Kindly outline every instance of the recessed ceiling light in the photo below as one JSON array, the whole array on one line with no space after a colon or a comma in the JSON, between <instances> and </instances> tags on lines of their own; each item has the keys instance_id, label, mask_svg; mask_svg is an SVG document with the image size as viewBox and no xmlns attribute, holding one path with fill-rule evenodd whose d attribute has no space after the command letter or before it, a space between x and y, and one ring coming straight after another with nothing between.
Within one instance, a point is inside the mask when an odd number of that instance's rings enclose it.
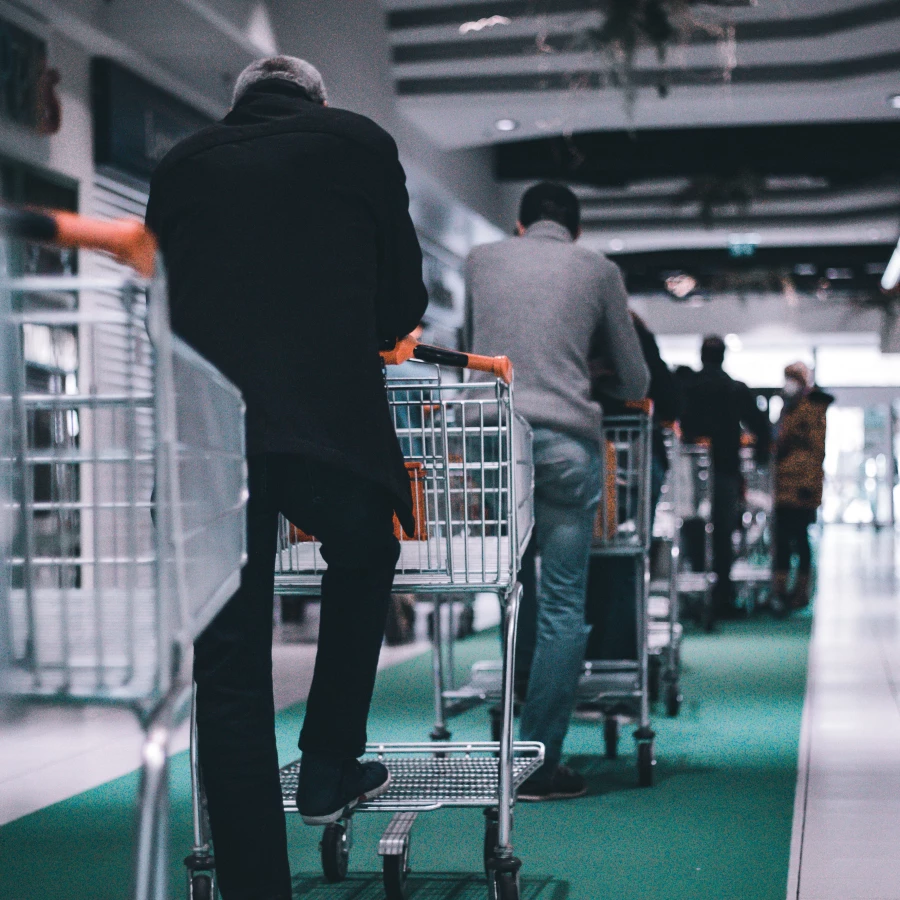
<instances>
[{"instance_id":1,"label":"recessed ceiling light","mask_svg":"<svg viewBox=\"0 0 900 900\"><path fill-rule=\"evenodd\" d=\"M516 130L519 126L518 121L510 118L501 118L495 122L495 127L498 131L505 132L510 132Z\"/></svg>"},{"instance_id":2,"label":"recessed ceiling light","mask_svg":"<svg viewBox=\"0 0 900 900\"><path fill-rule=\"evenodd\" d=\"M893 94L888 99L889 104L895 109L900 109L900 94Z\"/></svg>"},{"instance_id":3,"label":"recessed ceiling light","mask_svg":"<svg viewBox=\"0 0 900 900\"><path fill-rule=\"evenodd\" d=\"M615 252L619 252L625 249L625 243L623 240L616 238L609 240L609 247L610 251Z\"/></svg>"}]
</instances>

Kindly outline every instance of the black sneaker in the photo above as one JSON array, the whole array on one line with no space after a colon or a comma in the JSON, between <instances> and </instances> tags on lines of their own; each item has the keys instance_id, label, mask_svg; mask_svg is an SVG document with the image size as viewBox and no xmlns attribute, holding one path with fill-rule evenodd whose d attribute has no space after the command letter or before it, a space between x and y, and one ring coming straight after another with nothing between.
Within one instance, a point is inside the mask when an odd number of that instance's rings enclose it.
<instances>
[{"instance_id":1,"label":"black sneaker","mask_svg":"<svg viewBox=\"0 0 900 900\"><path fill-rule=\"evenodd\" d=\"M304 753L302 757L296 798L298 810L304 823L311 825L324 825L332 823L347 815L356 806L379 796L390 786L391 778L387 769L382 763L373 761L362 763L358 759L338 760L316 754Z\"/></svg>"},{"instance_id":2,"label":"black sneaker","mask_svg":"<svg viewBox=\"0 0 900 900\"><path fill-rule=\"evenodd\" d=\"M533 802L562 799L571 799L583 796L587 793L587 789L584 777L579 773L565 765L559 764L548 772L544 772L544 767L525 781L518 790L518 800Z\"/></svg>"}]
</instances>

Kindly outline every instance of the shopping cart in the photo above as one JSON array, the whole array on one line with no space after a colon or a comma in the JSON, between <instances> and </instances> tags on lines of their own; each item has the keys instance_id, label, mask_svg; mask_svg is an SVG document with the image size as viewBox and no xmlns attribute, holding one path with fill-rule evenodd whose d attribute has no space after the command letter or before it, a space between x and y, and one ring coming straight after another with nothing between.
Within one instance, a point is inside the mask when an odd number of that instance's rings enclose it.
<instances>
[{"instance_id":1,"label":"shopping cart","mask_svg":"<svg viewBox=\"0 0 900 900\"><path fill-rule=\"evenodd\" d=\"M367 755L385 760L394 780L385 795L357 807L354 812L389 811L395 813L379 844L387 898L402 898L409 865L409 835L418 813L448 807L483 807L486 815L484 862L493 897L509 900L518 897L518 860L512 855L511 834L515 790L543 761L544 748L539 742L513 742L513 659L521 588L515 578L533 526L533 470L530 427L514 410L511 368L505 363L412 344L393 356L392 362L414 359L386 382L395 427L411 478L416 527L413 537L402 536L394 591L439 599L442 595L493 592L503 605L501 685L502 724L499 742L471 742L377 743L367 746ZM317 543L282 519L276 561L276 591L283 594L318 595L324 566ZM351 821L349 817L325 828L321 845L322 865L327 879L340 882L347 874ZM435 637L434 682L439 711L445 675L440 610L437 602L433 622ZM281 770L285 812L295 813L299 761ZM481 380L451 380L445 366L487 369L491 374Z\"/></svg>"},{"instance_id":2,"label":"shopping cart","mask_svg":"<svg viewBox=\"0 0 900 900\"><path fill-rule=\"evenodd\" d=\"M713 472L710 443L702 440L690 444L679 440L672 444L669 477L671 507L678 536L678 554L672 561L674 568L674 578L660 583L654 582L650 587L654 594L661 588L677 595L679 605L709 632L714 627L713 590L717 579L712 570L712 536Z\"/></svg>"},{"instance_id":3,"label":"shopping cart","mask_svg":"<svg viewBox=\"0 0 900 900\"><path fill-rule=\"evenodd\" d=\"M772 520L774 499L774 487L770 467L756 464L754 446L748 443L741 447L740 460L744 491L743 505L737 550L731 573L731 577L736 589L738 607L751 614L756 607L767 603L771 585L772 567Z\"/></svg>"},{"instance_id":4,"label":"shopping cart","mask_svg":"<svg viewBox=\"0 0 900 900\"><path fill-rule=\"evenodd\" d=\"M591 554L615 564L612 569L616 583L624 580L634 594L636 649L635 659L586 660L578 689L578 708L600 713L603 717L605 750L609 759L617 756L621 720L637 721L634 737L637 745L638 778L640 786L652 786L655 762L653 733L650 721L648 634L649 561L651 518L652 403L643 400L629 415L604 418L603 428L605 472L603 493L598 513Z\"/></svg>"},{"instance_id":5,"label":"shopping cart","mask_svg":"<svg viewBox=\"0 0 900 900\"><path fill-rule=\"evenodd\" d=\"M681 542L681 521L678 515L676 492L677 483L673 463L679 451L680 436L677 422L663 428L663 436L670 465L666 478L662 485L653 525L653 549L662 551L653 555L655 564L648 602L648 647L650 666L650 693L652 701L662 697L667 715L674 718L680 711L682 697L680 688L682 628L680 621L680 598L678 588L678 575L682 553Z\"/></svg>"},{"instance_id":6,"label":"shopping cart","mask_svg":"<svg viewBox=\"0 0 900 900\"><path fill-rule=\"evenodd\" d=\"M122 705L136 712L144 730L133 896L138 900L168 900L168 746L172 730L187 712L190 684L189 660L192 642L236 589L245 556L245 506L244 407L240 392L169 330L165 275L151 234L136 222L97 223L73 215L3 211L0 225L7 235L68 246L108 250L135 270L114 278L30 277L0 279L0 343L5 363L0 394L0 481L4 511L11 525L2 535L3 590L0 594L0 693L25 700Z\"/></svg>"}]
</instances>

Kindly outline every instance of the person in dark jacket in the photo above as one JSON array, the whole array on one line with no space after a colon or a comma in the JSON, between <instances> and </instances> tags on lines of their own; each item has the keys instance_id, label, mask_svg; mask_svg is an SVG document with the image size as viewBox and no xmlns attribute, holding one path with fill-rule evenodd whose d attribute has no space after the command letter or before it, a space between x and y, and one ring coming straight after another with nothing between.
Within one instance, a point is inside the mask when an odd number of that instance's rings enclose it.
<instances>
[{"instance_id":1,"label":"person in dark jacket","mask_svg":"<svg viewBox=\"0 0 900 900\"><path fill-rule=\"evenodd\" d=\"M591 557L588 579L586 621L592 628L585 655L588 660L637 659L637 624L635 603L638 573L631 558ZM651 471L651 510L655 511L669 465L662 426L680 419L682 404L682 394L680 384L661 356L655 337L643 319L632 311L631 315L645 361L650 371L650 384L647 397L654 402ZM624 415L629 412L626 403L604 394L605 374L601 364L592 388L595 399L602 404L605 417Z\"/></svg>"},{"instance_id":2,"label":"person in dark jacket","mask_svg":"<svg viewBox=\"0 0 900 900\"><path fill-rule=\"evenodd\" d=\"M683 378L685 404L682 420L682 429L685 441L692 442L702 438L710 439L712 447L713 475L713 569L718 579L713 592L716 618L728 618L735 616L734 593L731 572L734 554L732 536L738 524L742 487L740 452L742 433L745 428L755 436L755 456L758 466L768 462L771 433L769 420L765 412L760 410L753 394L746 385L730 377L723 370L726 348L724 340L717 335L704 338L701 350L702 371Z\"/></svg>"},{"instance_id":3,"label":"person in dark jacket","mask_svg":"<svg viewBox=\"0 0 900 900\"><path fill-rule=\"evenodd\" d=\"M224 119L180 143L162 160L152 179L146 223L158 236L168 269L172 327L241 389L246 403L249 488L247 562L238 591L195 644L200 766L205 786L223 900L290 900L291 886L274 729L271 644L278 513L319 539L328 567L322 582L322 613L318 653L299 746L303 750L297 800L303 820L313 825L333 821L361 799L375 797L387 787L390 775L380 763L359 763L399 546L392 529L395 511L408 533L413 527L410 484L390 416L379 352L418 325L427 305L419 244L409 214L405 177L393 139L372 121L354 113L328 108L321 76L310 64L287 56L254 62L237 79L233 108Z\"/></svg>"},{"instance_id":4,"label":"person in dark jacket","mask_svg":"<svg viewBox=\"0 0 900 900\"><path fill-rule=\"evenodd\" d=\"M835 398L813 385L810 370L803 362L796 362L785 368L784 407L778 426L775 450L775 557L771 604L774 614L781 615L808 605L811 567L811 553L808 528L815 520L817 511L822 502L827 410ZM798 553L799 562L796 580L792 591L788 594L788 577L793 551Z\"/></svg>"}]
</instances>

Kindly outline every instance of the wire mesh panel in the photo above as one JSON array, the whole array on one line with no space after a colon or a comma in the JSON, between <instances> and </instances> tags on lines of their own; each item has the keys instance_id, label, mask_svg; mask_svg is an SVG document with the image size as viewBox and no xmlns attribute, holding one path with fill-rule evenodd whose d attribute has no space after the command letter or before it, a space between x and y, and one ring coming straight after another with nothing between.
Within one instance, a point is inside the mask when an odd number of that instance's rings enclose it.
<instances>
[{"instance_id":1,"label":"wire mesh panel","mask_svg":"<svg viewBox=\"0 0 900 900\"><path fill-rule=\"evenodd\" d=\"M367 758L387 761L391 774L391 784L386 792L374 800L362 804L356 809L363 811L431 810L449 806L470 807L490 806L497 803L499 763L496 743L453 743L445 742L435 751L434 744L367 744ZM541 766L544 758L544 745L534 742L515 742L512 763L514 789ZM283 806L286 812L297 812L296 795L300 766L299 760L281 769Z\"/></svg>"},{"instance_id":2,"label":"wire mesh panel","mask_svg":"<svg viewBox=\"0 0 900 900\"><path fill-rule=\"evenodd\" d=\"M603 492L595 526L592 552L596 554L641 554L649 550L652 513L650 503L651 451L651 418L644 414L636 414L632 416L608 417L604 420L602 449L604 464Z\"/></svg>"},{"instance_id":3,"label":"wire mesh panel","mask_svg":"<svg viewBox=\"0 0 900 900\"><path fill-rule=\"evenodd\" d=\"M11 381L0 394L0 417L12 423L1 461L5 477L12 485L8 506L13 523L5 558L11 587L3 611L9 636L0 656L0 688L7 693L146 703L165 693L187 645L236 588L243 559L246 486L243 440L243 404L238 390L167 330L164 276L150 284L126 279L31 278L8 281L5 287L14 309L4 321L4 349L9 358Z\"/></svg>"},{"instance_id":4,"label":"wire mesh panel","mask_svg":"<svg viewBox=\"0 0 900 900\"><path fill-rule=\"evenodd\" d=\"M455 590L506 590L512 585L533 524L533 470L530 427L513 410L511 390L503 381L462 383L442 381L440 374L398 378L388 381L389 404L410 480L416 526L412 535L403 534L395 522L396 532L402 543L394 585L398 589L418 592ZM282 518L276 567L276 590L284 594L317 592L325 565L314 537L302 534Z\"/></svg>"}]
</instances>

